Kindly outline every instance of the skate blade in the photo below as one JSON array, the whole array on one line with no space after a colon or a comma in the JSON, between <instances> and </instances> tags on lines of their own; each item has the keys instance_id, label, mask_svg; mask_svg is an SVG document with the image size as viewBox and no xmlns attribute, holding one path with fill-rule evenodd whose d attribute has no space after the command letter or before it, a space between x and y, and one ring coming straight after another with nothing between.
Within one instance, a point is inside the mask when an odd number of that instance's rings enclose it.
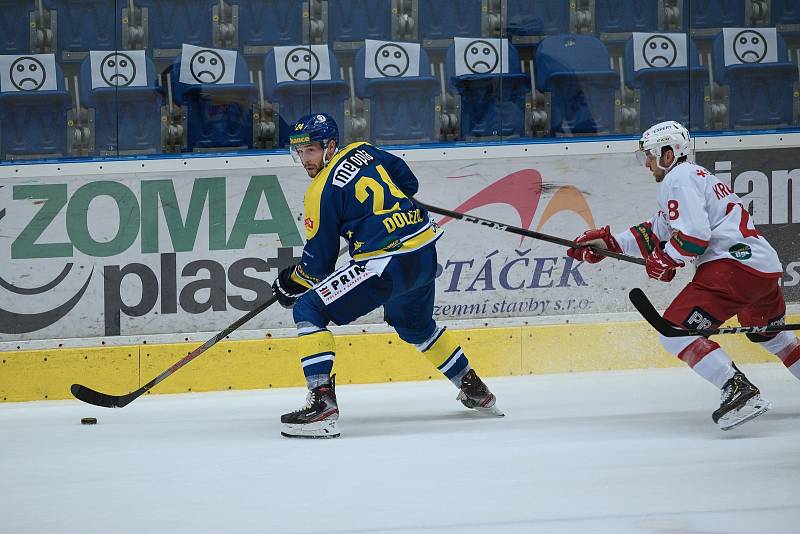
<instances>
[{"instance_id":1,"label":"skate blade","mask_svg":"<svg viewBox=\"0 0 800 534\"><path fill-rule=\"evenodd\" d=\"M498 417L503 417L506 415L502 411L497 408L496 405L489 407L480 407L472 408L472 410L482 415L489 417L489 416Z\"/></svg>"},{"instance_id":2,"label":"skate blade","mask_svg":"<svg viewBox=\"0 0 800 534\"><path fill-rule=\"evenodd\" d=\"M721 418L718 422L720 429L724 431L730 430L739 426L767 412L772 406L772 402L757 396L746 402L743 407L736 411L730 412Z\"/></svg>"},{"instance_id":3,"label":"skate blade","mask_svg":"<svg viewBox=\"0 0 800 534\"><path fill-rule=\"evenodd\" d=\"M468 408L482 415L498 417L503 417L506 415L496 407L496 399L492 394L491 405L486 407L478 406L468 406L465 404L466 396L463 392L459 392L456 399L460 401Z\"/></svg>"},{"instance_id":4,"label":"skate blade","mask_svg":"<svg viewBox=\"0 0 800 534\"><path fill-rule=\"evenodd\" d=\"M316 422L304 424L284 424L284 430L280 432L282 436L290 438L325 439L336 438L340 436L336 420L324 420Z\"/></svg>"}]
</instances>

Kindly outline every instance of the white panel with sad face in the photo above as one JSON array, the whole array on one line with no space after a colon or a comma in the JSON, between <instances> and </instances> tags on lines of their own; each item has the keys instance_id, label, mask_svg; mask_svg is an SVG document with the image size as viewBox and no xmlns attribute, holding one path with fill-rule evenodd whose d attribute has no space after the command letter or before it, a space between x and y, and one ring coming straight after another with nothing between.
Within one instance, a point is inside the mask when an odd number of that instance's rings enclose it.
<instances>
[{"instance_id":1,"label":"white panel with sad face","mask_svg":"<svg viewBox=\"0 0 800 534\"><path fill-rule=\"evenodd\" d=\"M329 50L326 45L302 45L298 46L275 46L274 53L276 68L276 79L278 83L282 82L331 80Z\"/></svg>"},{"instance_id":2,"label":"white panel with sad face","mask_svg":"<svg viewBox=\"0 0 800 534\"><path fill-rule=\"evenodd\" d=\"M145 52L141 50L123 51L91 51L90 56L92 83L92 90L101 87L142 87L147 85Z\"/></svg>"},{"instance_id":3,"label":"white panel with sad face","mask_svg":"<svg viewBox=\"0 0 800 534\"><path fill-rule=\"evenodd\" d=\"M634 32L632 45L634 53L634 71L651 68L672 68L687 67L687 36L683 33L646 33Z\"/></svg>"},{"instance_id":4,"label":"white panel with sad face","mask_svg":"<svg viewBox=\"0 0 800 534\"><path fill-rule=\"evenodd\" d=\"M774 63L778 61L777 38L776 28L723 28L725 65L740 64Z\"/></svg>"},{"instance_id":5,"label":"white panel with sad face","mask_svg":"<svg viewBox=\"0 0 800 534\"><path fill-rule=\"evenodd\" d=\"M193 45L183 44L182 49L180 79L181 83L196 85L201 84L230 84L234 83L236 70L237 54L236 50L230 50L198 47Z\"/></svg>"},{"instance_id":6,"label":"white panel with sad face","mask_svg":"<svg viewBox=\"0 0 800 534\"><path fill-rule=\"evenodd\" d=\"M475 74L490 74L508 73L508 40L495 38L467 38L455 37L455 70L457 76Z\"/></svg>"},{"instance_id":7,"label":"white panel with sad face","mask_svg":"<svg viewBox=\"0 0 800 534\"><path fill-rule=\"evenodd\" d=\"M25 92L57 90L58 86L57 79L55 54L30 54L26 55L0 55L0 92Z\"/></svg>"},{"instance_id":8,"label":"white panel with sad face","mask_svg":"<svg viewBox=\"0 0 800 534\"><path fill-rule=\"evenodd\" d=\"M420 44L416 43L395 42L372 40L365 40L365 78L401 77L419 77Z\"/></svg>"}]
</instances>

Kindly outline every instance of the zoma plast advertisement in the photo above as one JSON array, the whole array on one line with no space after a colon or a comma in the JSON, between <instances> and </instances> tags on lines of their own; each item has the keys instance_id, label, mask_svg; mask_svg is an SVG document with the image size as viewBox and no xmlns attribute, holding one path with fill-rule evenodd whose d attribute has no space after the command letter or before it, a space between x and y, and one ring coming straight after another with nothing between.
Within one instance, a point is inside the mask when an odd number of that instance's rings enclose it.
<instances>
[{"instance_id":1,"label":"zoma plast advertisement","mask_svg":"<svg viewBox=\"0 0 800 534\"><path fill-rule=\"evenodd\" d=\"M299 260L304 236L302 198L309 179L298 167L246 167L230 157L230 167L216 171L125 172L124 162L117 162L112 172L36 179L5 178L0 189L0 341L219 331L271 294L270 285L279 270ZM445 232L439 241L435 317L440 321L610 313L632 311L626 295L631 287L643 287L657 306L665 307L692 275L691 268L682 270L671 285L650 281L641 266L608 259L596 265L580 264L565 256L565 247L433 215ZM654 215L657 183L628 153L599 155L456 159L410 162L421 183L417 196L427 203L560 237L572 238L587 228L607 225L617 232ZM782 230L798 222L800 186L787 149L700 153L697 158L751 204L756 222L777 248L788 270L783 282L788 300L797 301L796 233ZM292 326L291 313L275 305L243 328L256 330ZM380 310L359 319L362 324L381 322Z\"/></svg>"}]
</instances>

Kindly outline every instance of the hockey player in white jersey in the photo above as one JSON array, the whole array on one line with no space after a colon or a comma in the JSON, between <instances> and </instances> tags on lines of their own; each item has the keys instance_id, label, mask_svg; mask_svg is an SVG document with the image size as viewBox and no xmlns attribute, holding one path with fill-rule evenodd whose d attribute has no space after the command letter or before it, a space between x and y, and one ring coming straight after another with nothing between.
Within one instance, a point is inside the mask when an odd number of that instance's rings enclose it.
<instances>
[{"instance_id":1,"label":"hockey player in white jersey","mask_svg":"<svg viewBox=\"0 0 800 534\"><path fill-rule=\"evenodd\" d=\"M640 138L637 159L652 172L659 185L657 199L659 211L653 218L624 231L612 234L609 227L586 231L576 238L576 242L627 254L641 254L646 260L646 271L649 277L666 282L672 281L677 269L692 263L697 267L693 279L676 297L663 316L675 325L691 329L715 328L736 314L742 326L763 326L784 323L785 305L778 281L784 272L775 251L755 227L741 199L705 168L688 161L690 146L689 132L678 122L668 121L651 126ZM724 431L764 414L772 405L736 366L716 342L701 336L673 337L659 336L664 348L686 363L701 376L721 389L721 404L711 417ZM748 334L748 338L778 357L796 377L800 379L800 342L794 334L785 331L775 334ZM605 259L586 247L568 250L570 257L591 263Z\"/></svg>"}]
</instances>

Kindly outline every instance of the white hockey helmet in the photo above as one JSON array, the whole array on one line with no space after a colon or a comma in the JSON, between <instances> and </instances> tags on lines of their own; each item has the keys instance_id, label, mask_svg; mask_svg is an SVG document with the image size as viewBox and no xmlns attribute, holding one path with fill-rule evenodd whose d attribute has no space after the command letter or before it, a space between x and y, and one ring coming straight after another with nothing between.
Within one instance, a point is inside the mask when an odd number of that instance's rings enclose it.
<instances>
[{"instance_id":1,"label":"white hockey helmet","mask_svg":"<svg viewBox=\"0 0 800 534\"><path fill-rule=\"evenodd\" d=\"M669 170L679 158L689 155L691 146L690 136L688 130L682 125L675 121L666 121L657 124L651 127L643 133L639 141L639 149L636 153L637 159L640 164L644 165L648 157L654 157L658 167L664 170ZM668 146L673 150L675 159L670 167L665 168L660 165L660 159L662 152L662 148Z\"/></svg>"}]
</instances>

